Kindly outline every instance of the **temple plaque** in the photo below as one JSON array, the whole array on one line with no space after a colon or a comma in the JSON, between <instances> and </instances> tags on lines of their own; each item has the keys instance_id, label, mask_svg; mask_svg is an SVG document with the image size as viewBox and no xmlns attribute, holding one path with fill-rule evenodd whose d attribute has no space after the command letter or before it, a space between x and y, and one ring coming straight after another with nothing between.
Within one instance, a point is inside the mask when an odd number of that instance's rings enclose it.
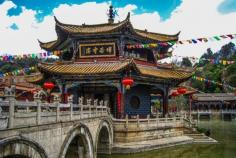
<instances>
[{"instance_id":1,"label":"temple plaque","mask_svg":"<svg viewBox=\"0 0 236 158\"><path fill-rule=\"evenodd\" d=\"M116 54L115 43L95 43L93 44L80 44L79 47L80 58L84 58L97 57L114 57Z\"/></svg>"}]
</instances>

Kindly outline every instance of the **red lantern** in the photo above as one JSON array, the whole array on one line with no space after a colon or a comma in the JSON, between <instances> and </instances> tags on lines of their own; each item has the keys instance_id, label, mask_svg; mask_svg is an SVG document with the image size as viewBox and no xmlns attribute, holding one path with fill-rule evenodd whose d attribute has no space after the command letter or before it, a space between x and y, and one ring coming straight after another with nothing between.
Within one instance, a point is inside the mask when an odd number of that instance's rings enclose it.
<instances>
[{"instance_id":1,"label":"red lantern","mask_svg":"<svg viewBox=\"0 0 236 158\"><path fill-rule=\"evenodd\" d=\"M43 86L44 86L45 89L50 90L54 88L55 87L54 83L50 82L45 82Z\"/></svg>"},{"instance_id":2,"label":"red lantern","mask_svg":"<svg viewBox=\"0 0 236 158\"><path fill-rule=\"evenodd\" d=\"M179 96L178 95L178 91L177 93L176 91L171 94L173 97Z\"/></svg>"},{"instance_id":3,"label":"red lantern","mask_svg":"<svg viewBox=\"0 0 236 158\"><path fill-rule=\"evenodd\" d=\"M133 85L134 81L132 78L128 77L124 78L122 81L123 86L124 85L126 89L131 89L129 88Z\"/></svg>"},{"instance_id":4,"label":"red lantern","mask_svg":"<svg viewBox=\"0 0 236 158\"><path fill-rule=\"evenodd\" d=\"M187 90L184 88L178 88L177 91L179 94L185 94Z\"/></svg>"}]
</instances>

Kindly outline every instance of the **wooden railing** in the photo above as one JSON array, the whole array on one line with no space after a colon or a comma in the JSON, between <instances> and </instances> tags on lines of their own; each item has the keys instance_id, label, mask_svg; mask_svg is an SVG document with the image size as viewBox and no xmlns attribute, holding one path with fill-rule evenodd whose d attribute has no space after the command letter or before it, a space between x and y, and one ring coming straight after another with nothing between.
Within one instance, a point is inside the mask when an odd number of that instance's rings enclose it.
<instances>
[{"instance_id":1,"label":"wooden railing","mask_svg":"<svg viewBox=\"0 0 236 158\"><path fill-rule=\"evenodd\" d=\"M105 102L102 101L101 100L97 106L97 101L95 104L91 104L91 100L84 104L81 102L78 104L72 104L72 102L65 104L60 104L59 102L49 103L43 103L39 101L30 102L16 101L15 99L11 99L6 101L0 101L0 129L13 128L15 127L30 126L60 122L63 122L97 117L106 116L109 114L109 109Z\"/></svg>"}]
</instances>

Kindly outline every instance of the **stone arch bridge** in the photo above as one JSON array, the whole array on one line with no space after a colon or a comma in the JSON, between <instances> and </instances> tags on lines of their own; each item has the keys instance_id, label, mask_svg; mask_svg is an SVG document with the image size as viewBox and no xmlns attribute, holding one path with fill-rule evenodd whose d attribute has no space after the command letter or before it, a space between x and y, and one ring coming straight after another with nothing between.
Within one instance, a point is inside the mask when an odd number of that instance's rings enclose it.
<instances>
[{"instance_id":1,"label":"stone arch bridge","mask_svg":"<svg viewBox=\"0 0 236 158\"><path fill-rule=\"evenodd\" d=\"M79 98L79 104L73 104L71 97L68 104L59 104L59 97L55 97L53 103L47 103L41 102L38 96L35 97L33 102L19 101L15 101L14 96L8 95L4 101L0 101L0 158L79 158L96 158L99 153L107 154L114 153L124 153L137 152L141 149L151 149L163 147L175 144L191 143L193 139L183 135L183 130L186 126L190 126L189 121L182 117L160 118L157 113L156 118L150 118L149 114L146 118L141 118L137 115L135 119L129 119L127 114L125 119L118 119L112 118L107 102L95 100ZM132 143L140 144L143 141L143 146L132 145ZM146 148L147 142L154 142ZM160 139L160 141L155 140Z\"/></svg>"},{"instance_id":2,"label":"stone arch bridge","mask_svg":"<svg viewBox=\"0 0 236 158\"><path fill-rule=\"evenodd\" d=\"M82 100L78 105L69 106L65 104L53 103L49 105L45 105L39 101L33 102L21 102L12 99L0 102L1 108L0 123L0 158L72 158L76 157L85 158L96 158L98 153L111 153L111 149L113 142L113 130L111 118L108 112L107 104L103 102L98 103L96 101L93 105L88 101L86 105L82 104Z\"/></svg>"}]
</instances>

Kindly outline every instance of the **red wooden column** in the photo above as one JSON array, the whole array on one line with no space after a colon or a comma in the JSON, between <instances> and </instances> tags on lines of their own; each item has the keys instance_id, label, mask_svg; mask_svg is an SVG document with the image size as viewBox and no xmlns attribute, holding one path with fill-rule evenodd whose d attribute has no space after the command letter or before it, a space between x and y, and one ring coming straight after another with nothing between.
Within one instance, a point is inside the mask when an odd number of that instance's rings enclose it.
<instances>
[{"instance_id":1,"label":"red wooden column","mask_svg":"<svg viewBox=\"0 0 236 158\"><path fill-rule=\"evenodd\" d=\"M117 116L118 118L122 118L124 115L124 96L122 92L118 91L117 94Z\"/></svg>"},{"instance_id":2,"label":"red wooden column","mask_svg":"<svg viewBox=\"0 0 236 158\"><path fill-rule=\"evenodd\" d=\"M120 118L121 108L121 93L119 90L117 93L117 118Z\"/></svg>"}]
</instances>

